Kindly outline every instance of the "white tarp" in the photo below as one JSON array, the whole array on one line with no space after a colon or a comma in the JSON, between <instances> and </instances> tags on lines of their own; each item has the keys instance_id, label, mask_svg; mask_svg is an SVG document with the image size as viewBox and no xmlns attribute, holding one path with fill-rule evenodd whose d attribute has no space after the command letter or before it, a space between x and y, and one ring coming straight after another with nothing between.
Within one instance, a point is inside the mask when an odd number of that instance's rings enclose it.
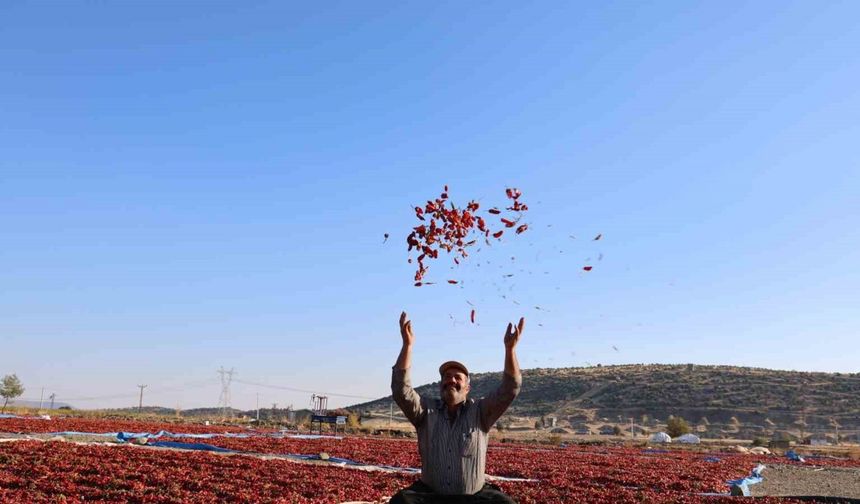
<instances>
[{"instance_id":1,"label":"white tarp","mask_svg":"<svg viewBox=\"0 0 860 504\"><path fill-rule=\"evenodd\" d=\"M655 443L671 443L672 441L671 437L667 433L663 432L658 432L651 436L650 442Z\"/></svg>"},{"instance_id":2,"label":"white tarp","mask_svg":"<svg viewBox=\"0 0 860 504\"><path fill-rule=\"evenodd\" d=\"M676 442L691 444L697 444L701 442L699 437L693 434L689 433L681 436L675 439Z\"/></svg>"}]
</instances>

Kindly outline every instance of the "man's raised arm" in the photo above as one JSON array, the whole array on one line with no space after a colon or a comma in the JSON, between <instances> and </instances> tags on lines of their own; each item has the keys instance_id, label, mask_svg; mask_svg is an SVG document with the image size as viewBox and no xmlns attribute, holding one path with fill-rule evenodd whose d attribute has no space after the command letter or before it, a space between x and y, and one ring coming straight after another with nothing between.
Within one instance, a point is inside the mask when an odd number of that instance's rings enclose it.
<instances>
[{"instance_id":1,"label":"man's raised arm","mask_svg":"<svg viewBox=\"0 0 860 504\"><path fill-rule=\"evenodd\" d=\"M516 326L509 322L504 339L505 353L504 371L502 377L502 383L495 391L481 401L481 427L487 433L492 426L508 408L518 394L522 383L522 379L515 348L524 329L524 318L521 318Z\"/></svg>"},{"instance_id":2,"label":"man's raised arm","mask_svg":"<svg viewBox=\"0 0 860 504\"><path fill-rule=\"evenodd\" d=\"M400 317L400 330L402 338L402 347L392 372L392 396L394 400L404 413L406 417L416 427L421 421L424 411L419 394L412 388L409 373L411 365L411 357L414 338L411 322L403 311Z\"/></svg>"}]
</instances>

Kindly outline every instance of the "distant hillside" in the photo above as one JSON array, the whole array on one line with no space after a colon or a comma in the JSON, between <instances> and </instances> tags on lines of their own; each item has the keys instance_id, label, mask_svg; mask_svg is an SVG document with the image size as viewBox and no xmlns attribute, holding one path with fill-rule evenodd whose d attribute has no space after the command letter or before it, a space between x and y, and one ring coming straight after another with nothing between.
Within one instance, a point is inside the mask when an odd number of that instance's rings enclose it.
<instances>
[{"instance_id":1,"label":"distant hillside","mask_svg":"<svg viewBox=\"0 0 860 504\"><path fill-rule=\"evenodd\" d=\"M42 402L35 400L27 400L17 399L13 401L10 401L8 405L10 407L29 408L39 408L40 404L46 410L51 404L51 400L42 401ZM54 408L69 407L71 406L67 403L61 402L54 402ZM0 401L0 406L2 406L2 401Z\"/></svg>"},{"instance_id":2,"label":"distant hillside","mask_svg":"<svg viewBox=\"0 0 860 504\"><path fill-rule=\"evenodd\" d=\"M787 428L799 421L808 423L810 429L823 429L836 423L846 429L860 429L860 374L798 372L727 366L673 365L623 365L579 368L544 368L523 370L523 390L509 411L509 415L531 417L545 415L576 421L627 421L631 418L642 424L666 419L670 415L682 416L692 423L737 425L744 424ZM484 396L498 385L502 373L472 374L472 397ZM391 400L389 396L371 402L353 405L350 410L387 412ZM420 394L438 398L438 381L416 388Z\"/></svg>"}]
</instances>

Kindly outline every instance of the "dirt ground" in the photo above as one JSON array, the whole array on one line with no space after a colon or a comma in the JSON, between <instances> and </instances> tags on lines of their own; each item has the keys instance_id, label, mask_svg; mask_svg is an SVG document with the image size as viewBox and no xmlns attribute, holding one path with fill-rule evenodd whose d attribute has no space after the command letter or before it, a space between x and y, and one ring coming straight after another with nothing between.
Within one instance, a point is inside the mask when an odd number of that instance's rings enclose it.
<instances>
[{"instance_id":1,"label":"dirt ground","mask_svg":"<svg viewBox=\"0 0 860 504\"><path fill-rule=\"evenodd\" d=\"M789 465L768 465L762 474L764 478L763 482L749 487L752 496L807 496L836 497L860 499L860 468L848 468L820 467Z\"/></svg>"}]
</instances>

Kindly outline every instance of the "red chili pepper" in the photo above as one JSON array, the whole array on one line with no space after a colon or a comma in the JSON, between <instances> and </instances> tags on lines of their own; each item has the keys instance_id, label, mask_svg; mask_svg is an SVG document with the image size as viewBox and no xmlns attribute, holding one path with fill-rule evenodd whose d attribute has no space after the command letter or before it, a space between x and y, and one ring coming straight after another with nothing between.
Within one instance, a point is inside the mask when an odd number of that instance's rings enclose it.
<instances>
[{"instance_id":1,"label":"red chili pepper","mask_svg":"<svg viewBox=\"0 0 860 504\"><path fill-rule=\"evenodd\" d=\"M584 266L582 269L585 271L590 271L592 270L592 266Z\"/></svg>"},{"instance_id":2,"label":"red chili pepper","mask_svg":"<svg viewBox=\"0 0 860 504\"><path fill-rule=\"evenodd\" d=\"M516 223L513 221L509 220L505 218L501 218L500 221L505 224L506 227L508 228L513 227Z\"/></svg>"},{"instance_id":3,"label":"red chili pepper","mask_svg":"<svg viewBox=\"0 0 860 504\"><path fill-rule=\"evenodd\" d=\"M593 240L594 241L600 240L602 238L602 234L598 234Z\"/></svg>"},{"instance_id":4,"label":"red chili pepper","mask_svg":"<svg viewBox=\"0 0 860 504\"><path fill-rule=\"evenodd\" d=\"M448 283L451 284L456 284L459 282L456 280L450 280L449 278Z\"/></svg>"},{"instance_id":5,"label":"red chili pepper","mask_svg":"<svg viewBox=\"0 0 860 504\"><path fill-rule=\"evenodd\" d=\"M492 208L488 210L488 213L496 215L500 214L502 212L498 209L496 208Z\"/></svg>"},{"instance_id":6,"label":"red chili pepper","mask_svg":"<svg viewBox=\"0 0 860 504\"><path fill-rule=\"evenodd\" d=\"M508 198L512 199L516 199L520 197L521 195L521 191L515 188L510 188L506 189L506 194Z\"/></svg>"},{"instance_id":7,"label":"red chili pepper","mask_svg":"<svg viewBox=\"0 0 860 504\"><path fill-rule=\"evenodd\" d=\"M519 226L516 231L517 234L520 234L528 229L528 225L526 224L522 224L524 225Z\"/></svg>"},{"instance_id":8,"label":"red chili pepper","mask_svg":"<svg viewBox=\"0 0 860 504\"><path fill-rule=\"evenodd\" d=\"M420 287L422 286L422 282L415 282L414 285L416 287Z\"/></svg>"},{"instance_id":9,"label":"red chili pepper","mask_svg":"<svg viewBox=\"0 0 860 504\"><path fill-rule=\"evenodd\" d=\"M504 231L502 230L492 234L494 238L499 238L503 235Z\"/></svg>"},{"instance_id":10,"label":"red chili pepper","mask_svg":"<svg viewBox=\"0 0 860 504\"><path fill-rule=\"evenodd\" d=\"M475 319L476 311L473 309L472 308L470 316L471 322L472 323L474 324L475 323Z\"/></svg>"}]
</instances>

